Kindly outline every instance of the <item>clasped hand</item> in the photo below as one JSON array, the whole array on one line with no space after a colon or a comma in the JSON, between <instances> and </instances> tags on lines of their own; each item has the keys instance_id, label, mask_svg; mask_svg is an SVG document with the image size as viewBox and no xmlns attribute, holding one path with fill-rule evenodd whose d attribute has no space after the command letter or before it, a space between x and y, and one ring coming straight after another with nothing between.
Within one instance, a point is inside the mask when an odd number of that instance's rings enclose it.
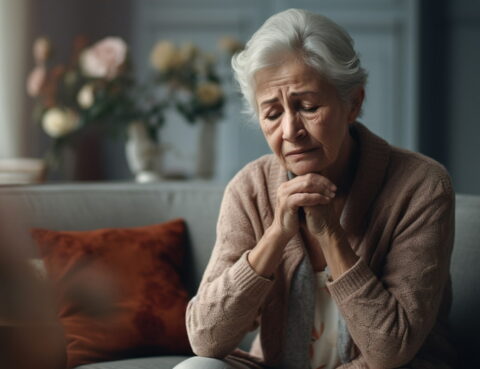
<instances>
[{"instance_id":1,"label":"clasped hand","mask_svg":"<svg viewBox=\"0 0 480 369\"><path fill-rule=\"evenodd\" d=\"M319 174L310 173L302 176L298 176L282 184L277 191L277 201L274 219L274 224L285 238L287 240L293 237L301 228L311 236L318 238L327 233L334 232L339 226L339 218L333 207L333 200L335 197L337 188L330 180ZM299 208L303 208L305 219L300 219L299 212Z\"/></svg>"}]
</instances>

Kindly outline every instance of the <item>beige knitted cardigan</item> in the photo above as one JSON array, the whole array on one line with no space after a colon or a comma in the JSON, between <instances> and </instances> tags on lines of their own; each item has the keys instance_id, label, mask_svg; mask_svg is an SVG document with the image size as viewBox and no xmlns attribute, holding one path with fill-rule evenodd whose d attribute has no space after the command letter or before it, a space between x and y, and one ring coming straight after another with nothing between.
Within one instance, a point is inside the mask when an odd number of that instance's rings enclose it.
<instances>
[{"instance_id":1,"label":"beige knitted cardigan","mask_svg":"<svg viewBox=\"0 0 480 369\"><path fill-rule=\"evenodd\" d=\"M341 222L351 246L360 258L352 268L327 286L344 319L355 344L352 351L353 360L339 368L346 369L371 369L404 367L415 368L449 368L447 362L452 361L453 351L447 340L446 322L451 300L451 288L449 269L454 230L454 195L449 176L442 166L427 157L391 146L359 123L355 123L350 131L359 144L360 153L357 171L341 217ZM292 276L303 255L303 240L299 234L286 245L280 265L272 281L258 276L249 265L245 256L257 243L273 220L277 187L288 178L286 170L273 155L267 155L249 164L235 176L226 188L218 221L216 243L196 296L190 302L187 309L187 329L191 345L196 355L222 358L232 353L246 333L260 325L260 333L252 346L251 355L267 366L274 367L278 365L284 340L283 331L287 310L288 293Z\"/></svg>"}]
</instances>

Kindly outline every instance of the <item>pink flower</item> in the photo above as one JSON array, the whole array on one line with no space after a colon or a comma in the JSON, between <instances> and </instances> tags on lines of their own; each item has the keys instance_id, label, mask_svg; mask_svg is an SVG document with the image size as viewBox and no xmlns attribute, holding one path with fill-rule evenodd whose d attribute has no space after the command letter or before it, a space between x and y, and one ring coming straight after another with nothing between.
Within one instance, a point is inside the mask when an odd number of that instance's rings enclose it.
<instances>
[{"instance_id":1,"label":"pink flower","mask_svg":"<svg viewBox=\"0 0 480 369\"><path fill-rule=\"evenodd\" d=\"M41 90L44 85L46 76L46 69L43 65L39 65L34 68L29 75L27 81L27 87L26 85L27 93L32 97L37 97L40 93Z\"/></svg>"},{"instance_id":2,"label":"pink flower","mask_svg":"<svg viewBox=\"0 0 480 369\"><path fill-rule=\"evenodd\" d=\"M52 46L50 41L48 38L44 37L39 37L34 41L33 50L34 59L37 64L42 64L46 62L51 54L52 50Z\"/></svg>"},{"instance_id":3,"label":"pink flower","mask_svg":"<svg viewBox=\"0 0 480 369\"><path fill-rule=\"evenodd\" d=\"M115 37L108 37L101 40L83 52L80 61L81 67L84 74L90 77L112 79L118 75L121 67L125 61L127 52L127 45L121 38Z\"/></svg>"}]
</instances>

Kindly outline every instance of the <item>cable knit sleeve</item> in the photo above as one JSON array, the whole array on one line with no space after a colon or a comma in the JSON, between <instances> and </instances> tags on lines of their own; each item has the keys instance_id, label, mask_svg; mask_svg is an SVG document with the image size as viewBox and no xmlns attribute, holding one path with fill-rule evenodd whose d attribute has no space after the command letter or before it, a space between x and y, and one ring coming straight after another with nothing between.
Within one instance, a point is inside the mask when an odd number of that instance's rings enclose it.
<instances>
[{"instance_id":1,"label":"cable knit sleeve","mask_svg":"<svg viewBox=\"0 0 480 369\"><path fill-rule=\"evenodd\" d=\"M350 333L362 355L350 363L342 365L340 369L384 369L401 367L413 359L435 324L444 288L448 278L454 231L454 194L448 178L435 178L436 181L426 185L410 197L408 206L398 222L391 243L390 251L386 256L381 274L375 275L364 260L360 259L350 270L328 285L328 287L346 322Z\"/></svg>"},{"instance_id":2,"label":"cable knit sleeve","mask_svg":"<svg viewBox=\"0 0 480 369\"><path fill-rule=\"evenodd\" d=\"M251 217L255 217L258 212L255 207L250 189L244 186L243 182L237 179L226 188L220 211L217 227L217 239L209 262L196 295L188 304L186 316L187 329L190 342L194 353L201 356L223 358L232 352L239 344L245 334L259 326L256 322L264 298L270 289L273 282L256 274L247 261L247 253L256 245L260 230L254 228Z\"/></svg>"}]
</instances>

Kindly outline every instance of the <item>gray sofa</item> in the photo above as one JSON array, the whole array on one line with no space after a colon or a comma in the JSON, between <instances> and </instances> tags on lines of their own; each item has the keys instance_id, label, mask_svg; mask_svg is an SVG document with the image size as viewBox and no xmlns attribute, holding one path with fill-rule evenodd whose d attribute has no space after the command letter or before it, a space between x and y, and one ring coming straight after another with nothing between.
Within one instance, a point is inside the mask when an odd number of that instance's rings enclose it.
<instances>
[{"instance_id":1,"label":"gray sofa","mask_svg":"<svg viewBox=\"0 0 480 369\"><path fill-rule=\"evenodd\" d=\"M164 183L143 185L102 183L96 184L72 184L6 187L0 187L0 215L5 229L15 229L4 225L11 217L12 213L21 214L22 223L20 227L28 231L32 226L60 230L86 230L109 227L130 227L157 223L178 217L184 218L187 222L190 240L188 254L188 262L191 268L191 273L188 277L190 293L194 294L208 260L215 237L215 226L224 187L205 183L166 182ZM460 368L480 367L478 362L469 362L479 342L480 318L477 314L480 310L480 287L477 278L480 274L480 197L458 195L456 213L456 238L451 270L453 279L454 295L451 317L452 327L455 339L462 350L463 364ZM186 357L177 356L141 358L85 365L77 369L156 369L171 368ZM24 247L28 255L35 257L35 247L29 237L25 237L16 247ZM252 338L250 334L242 343L243 348L247 348Z\"/></svg>"}]
</instances>

